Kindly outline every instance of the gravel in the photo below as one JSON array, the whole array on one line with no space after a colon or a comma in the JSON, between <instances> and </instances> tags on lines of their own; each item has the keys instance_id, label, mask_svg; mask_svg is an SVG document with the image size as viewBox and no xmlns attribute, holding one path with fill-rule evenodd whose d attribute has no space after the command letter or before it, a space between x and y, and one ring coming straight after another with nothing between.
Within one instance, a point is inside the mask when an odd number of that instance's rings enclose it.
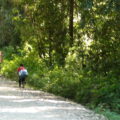
<instances>
[{"instance_id":1,"label":"gravel","mask_svg":"<svg viewBox=\"0 0 120 120\"><path fill-rule=\"evenodd\" d=\"M18 84L17 83L6 79L2 77L0 77L0 120L107 120L104 116L96 114L92 111L87 109L83 106L81 105L70 101L58 96L40 91L26 89L22 89L18 88Z\"/></svg>"}]
</instances>

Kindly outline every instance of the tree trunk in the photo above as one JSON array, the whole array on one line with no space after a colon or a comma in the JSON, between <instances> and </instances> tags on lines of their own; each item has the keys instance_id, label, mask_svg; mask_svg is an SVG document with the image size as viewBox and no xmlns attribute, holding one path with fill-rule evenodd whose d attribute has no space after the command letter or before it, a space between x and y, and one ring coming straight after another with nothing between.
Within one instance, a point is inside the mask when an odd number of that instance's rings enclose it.
<instances>
[{"instance_id":1,"label":"tree trunk","mask_svg":"<svg viewBox=\"0 0 120 120\"><path fill-rule=\"evenodd\" d=\"M69 11L70 9L69 14L69 29L70 43L71 48L72 47L74 39L73 33L74 35L73 31L74 27L73 25L74 15L74 0L69 0L69 7L70 5Z\"/></svg>"},{"instance_id":2,"label":"tree trunk","mask_svg":"<svg viewBox=\"0 0 120 120\"><path fill-rule=\"evenodd\" d=\"M51 32L49 32L49 38L48 36L49 42L49 66L52 66L52 41L51 36Z\"/></svg>"}]
</instances>

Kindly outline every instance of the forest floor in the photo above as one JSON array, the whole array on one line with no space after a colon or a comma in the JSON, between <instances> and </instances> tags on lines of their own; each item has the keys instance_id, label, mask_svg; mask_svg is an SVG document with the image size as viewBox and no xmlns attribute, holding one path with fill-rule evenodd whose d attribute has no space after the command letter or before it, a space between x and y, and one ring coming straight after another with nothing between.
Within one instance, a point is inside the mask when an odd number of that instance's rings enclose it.
<instances>
[{"instance_id":1,"label":"forest floor","mask_svg":"<svg viewBox=\"0 0 120 120\"><path fill-rule=\"evenodd\" d=\"M81 105L70 101L58 96L55 96L51 94L40 91L33 90L29 89L21 89L19 88L17 83L9 80L7 80L4 78L0 77L0 120L107 120L104 116L96 114L92 111L87 109L83 106Z\"/></svg>"}]
</instances>

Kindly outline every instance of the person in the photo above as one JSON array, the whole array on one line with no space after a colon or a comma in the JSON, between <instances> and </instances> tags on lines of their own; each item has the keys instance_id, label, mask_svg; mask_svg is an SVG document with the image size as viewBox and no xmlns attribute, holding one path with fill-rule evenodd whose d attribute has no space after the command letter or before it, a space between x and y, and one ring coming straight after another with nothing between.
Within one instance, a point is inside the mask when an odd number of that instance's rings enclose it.
<instances>
[{"instance_id":1,"label":"person","mask_svg":"<svg viewBox=\"0 0 120 120\"><path fill-rule=\"evenodd\" d=\"M28 74L27 70L24 66L23 64L20 64L19 68L17 69L19 77L19 87L22 88L20 87L24 88L25 82L25 80Z\"/></svg>"}]
</instances>

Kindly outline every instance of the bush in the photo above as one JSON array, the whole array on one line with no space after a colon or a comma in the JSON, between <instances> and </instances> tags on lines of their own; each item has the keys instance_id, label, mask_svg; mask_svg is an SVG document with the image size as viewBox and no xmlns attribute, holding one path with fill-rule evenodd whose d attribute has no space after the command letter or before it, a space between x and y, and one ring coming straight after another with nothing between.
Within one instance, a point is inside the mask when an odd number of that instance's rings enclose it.
<instances>
[{"instance_id":1,"label":"bush","mask_svg":"<svg viewBox=\"0 0 120 120\"><path fill-rule=\"evenodd\" d=\"M78 86L79 79L77 79L77 78L73 72L72 71L68 71L62 68L56 68L52 71L50 71L49 76L50 80L49 82L48 91L58 95L64 96L64 97L72 99L76 96L75 95L77 89L76 89Z\"/></svg>"},{"instance_id":2,"label":"bush","mask_svg":"<svg viewBox=\"0 0 120 120\"><path fill-rule=\"evenodd\" d=\"M85 104L91 104L95 106L96 107L100 104L104 105L104 109L105 108L112 110L116 112L119 112L120 110L120 97L119 93L120 89L119 86L120 86L118 82L117 82L118 80L111 76L111 78L108 74L108 76L102 76L98 75L94 76L93 75L89 76L87 73L85 77L84 75L82 82L79 83L79 85L76 95L75 100L78 102Z\"/></svg>"}]
</instances>

